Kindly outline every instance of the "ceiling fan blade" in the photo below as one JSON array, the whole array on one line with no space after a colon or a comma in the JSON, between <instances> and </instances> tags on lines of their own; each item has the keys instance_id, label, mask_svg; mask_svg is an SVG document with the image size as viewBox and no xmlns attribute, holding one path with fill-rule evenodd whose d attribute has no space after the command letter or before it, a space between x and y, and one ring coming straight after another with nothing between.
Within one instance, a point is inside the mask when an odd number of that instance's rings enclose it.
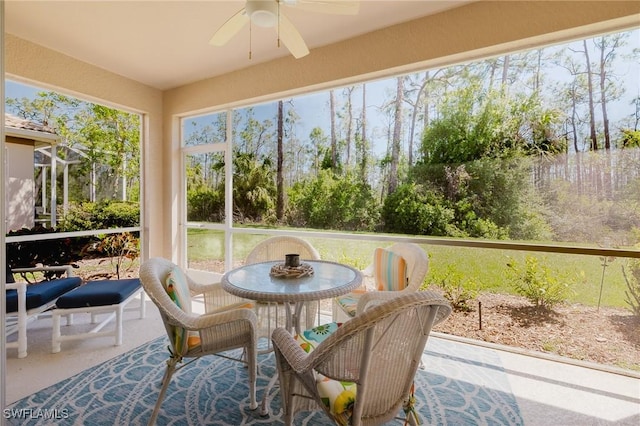
<instances>
[{"instance_id":1,"label":"ceiling fan blade","mask_svg":"<svg viewBox=\"0 0 640 426\"><path fill-rule=\"evenodd\" d=\"M280 15L279 38L284 43L287 48L296 59L300 58L310 53L301 35L287 17L281 13Z\"/></svg>"},{"instance_id":2,"label":"ceiling fan blade","mask_svg":"<svg viewBox=\"0 0 640 426\"><path fill-rule=\"evenodd\" d=\"M218 29L209 42L211 45L220 46L224 45L236 34L240 31L245 24L249 22L249 18L244 8L239 11L229 19Z\"/></svg>"},{"instance_id":3,"label":"ceiling fan blade","mask_svg":"<svg viewBox=\"0 0 640 426\"><path fill-rule=\"evenodd\" d=\"M281 0L283 4L297 8L305 11L328 14L349 15L356 15L359 11L359 1L335 0Z\"/></svg>"}]
</instances>

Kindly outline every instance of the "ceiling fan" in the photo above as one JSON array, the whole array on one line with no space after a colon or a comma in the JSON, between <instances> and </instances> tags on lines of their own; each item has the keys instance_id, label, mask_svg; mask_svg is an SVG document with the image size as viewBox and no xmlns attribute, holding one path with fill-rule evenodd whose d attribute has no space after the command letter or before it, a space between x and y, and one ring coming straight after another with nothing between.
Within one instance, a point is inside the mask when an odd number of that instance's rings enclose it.
<instances>
[{"instance_id":1,"label":"ceiling fan","mask_svg":"<svg viewBox=\"0 0 640 426\"><path fill-rule=\"evenodd\" d=\"M309 53L307 46L301 35L289 19L285 15L283 6L314 12L331 14L354 15L358 13L359 7L358 1L335 0L246 0L245 6L236 13L221 26L212 37L209 43L216 46L223 46L248 23L262 27L276 29L279 46L280 39L295 58L301 58ZM251 59L251 49L248 55Z\"/></svg>"}]
</instances>

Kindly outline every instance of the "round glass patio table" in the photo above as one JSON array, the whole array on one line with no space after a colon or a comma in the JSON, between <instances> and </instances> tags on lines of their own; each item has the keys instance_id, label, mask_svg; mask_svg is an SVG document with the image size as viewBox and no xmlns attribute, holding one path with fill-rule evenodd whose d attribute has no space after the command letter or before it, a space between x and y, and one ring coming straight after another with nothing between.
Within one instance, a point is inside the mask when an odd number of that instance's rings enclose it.
<instances>
[{"instance_id":1,"label":"round glass patio table","mask_svg":"<svg viewBox=\"0 0 640 426\"><path fill-rule=\"evenodd\" d=\"M224 274L220 282L224 290L234 295L244 298L262 302L281 303L286 307L286 326L289 331L294 330L300 334L300 313L305 302L318 301L335 297L348 293L358 287L362 281L362 276L361 272L350 266L334 262L317 260L302 260L303 264L311 265L315 273L300 278L282 277L275 277L270 275L271 267L284 263L284 261L269 261L246 265L234 269ZM277 380L277 374L272 377L267 386L264 393L261 406L261 413L264 417L269 414L269 408L270 392Z\"/></svg>"},{"instance_id":2,"label":"round glass patio table","mask_svg":"<svg viewBox=\"0 0 640 426\"><path fill-rule=\"evenodd\" d=\"M234 269L224 274L221 283L224 290L236 296L257 301L282 303L287 306L287 328L300 333L299 319L302 306L304 302L333 298L350 292L357 288L362 282L362 274L356 269L350 266L330 261L314 260L302 260L302 264L309 264L313 269L313 274L299 278L283 277L275 277L270 275L271 267L284 263L284 261L269 261L246 265Z\"/></svg>"}]
</instances>

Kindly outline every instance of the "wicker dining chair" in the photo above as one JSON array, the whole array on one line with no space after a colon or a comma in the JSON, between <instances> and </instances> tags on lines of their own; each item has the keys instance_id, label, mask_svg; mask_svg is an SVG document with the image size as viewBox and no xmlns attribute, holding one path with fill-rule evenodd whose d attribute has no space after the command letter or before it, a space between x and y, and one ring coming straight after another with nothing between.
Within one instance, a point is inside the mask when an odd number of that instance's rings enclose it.
<instances>
[{"instance_id":1,"label":"wicker dining chair","mask_svg":"<svg viewBox=\"0 0 640 426\"><path fill-rule=\"evenodd\" d=\"M294 337L284 328L277 328L272 336L280 383L285 425L292 425L296 412L321 409L337 424L358 426L382 424L398 416L400 408L411 414L405 419L414 425L418 422L417 415L413 409L411 393L417 369L432 327L447 318L451 311L450 304L440 295L428 290L403 294L387 300L378 300L362 313L339 326L335 323L322 325Z\"/></svg>"},{"instance_id":2,"label":"wicker dining chair","mask_svg":"<svg viewBox=\"0 0 640 426\"><path fill-rule=\"evenodd\" d=\"M245 264L250 264L267 261L275 261L280 260L284 261L286 254L298 254L301 260L321 260L319 252L307 241L301 238L292 236L275 236L266 239L257 244L250 252L245 259ZM256 310L260 327L260 334L259 338L267 338L267 346L259 351L259 353L266 353L272 350L270 338L272 330L279 326L283 326L285 321L286 315L278 304L262 302L256 302ZM305 314L305 328L313 327L319 308L317 302L309 302L304 304Z\"/></svg>"},{"instance_id":3,"label":"wicker dining chair","mask_svg":"<svg viewBox=\"0 0 640 426\"><path fill-rule=\"evenodd\" d=\"M169 357L156 404L148 424L154 425L172 375L187 364L176 367L185 358L193 360L204 356L217 354L234 349L243 349L243 356L232 359L248 364L250 410L257 408L256 393L257 358L257 348L256 315L253 309L253 304L242 299L236 298L236 303L223 307L218 298L223 297L226 302L234 299L220 288L220 284L200 284L187 277L178 266L163 258L153 258L144 262L140 268L140 280L144 289L159 310L171 344ZM205 313L198 314L191 311L192 296L204 295Z\"/></svg>"},{"instance_id":4,"label":"wicker dining chair","mask_svg":"<svg viewBox=\"0 0 640 426\"><path fill-rule=\"evenodd\" d=\"M387 248L375 248L372 264L362 271L366 281L374 280L369 289L365 284L355 291L343 296L333 299L332 307L333 321L346 321L364 310L372 297L378 300L392 298L402 293L418 291L422 285L429 269L429 260L427 255L421 247L413 243L397 243Z\"/></svg>"}]
</instances>

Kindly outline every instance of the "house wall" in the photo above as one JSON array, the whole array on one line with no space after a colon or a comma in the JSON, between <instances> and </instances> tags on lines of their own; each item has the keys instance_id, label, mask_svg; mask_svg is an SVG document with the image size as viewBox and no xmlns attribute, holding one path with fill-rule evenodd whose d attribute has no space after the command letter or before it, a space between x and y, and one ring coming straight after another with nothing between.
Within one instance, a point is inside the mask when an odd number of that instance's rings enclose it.
<instances>
[{"instance_id":1,"label":"house wall","mask_svg":"<svg viewBox=\"0 0 640 426\"><path fill-rule=\"evenodd\" d=\"M536 46L588 37L604 32L620 31L640 25L640 1L482 1L363 35L356 38L313 50L307 57L297 60L287 57L162 92L10 35L5 36L5 71L13 78L46 86L85 98L144 113L143 153L144 157L143 185L145 189L144 222L149 254L176 258L178 249L178 214L180 187L180 170L179 117L212 108L224 108L306 92L435 67L440 67Z\"/></svg>"},{"instance_id":2,"label":"house wall","mask_svg":"<svg viewBox=\"0 0 640 426\"><path fill-rule=\"evenodd\" d=\"M33 144L6 143L6 165L5 169L6 179L5 193L6 197L6 231L18 230L22 228L32 228L34 225L34 207L35 203L34 196L34 149Z\"/></svg>"}]
</instances>

